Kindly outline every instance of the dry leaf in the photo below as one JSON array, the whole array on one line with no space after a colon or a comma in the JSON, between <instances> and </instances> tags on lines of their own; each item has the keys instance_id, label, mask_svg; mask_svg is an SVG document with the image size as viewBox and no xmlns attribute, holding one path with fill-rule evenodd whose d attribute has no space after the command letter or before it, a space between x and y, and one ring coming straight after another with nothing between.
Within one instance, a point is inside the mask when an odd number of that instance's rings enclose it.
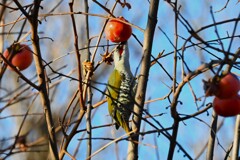
<instances>
[{"instance_id":1,"label":"dry leaf","mask_svg":"<svg viewBox=\"0 0 240 160\"><path fill-rule=\"evenodd\" d=\"M101 54L103 62L104 62L109 65L111 65L111 64L113 61L113 59L110 53L107 52L102 55L103 54Z\"/></svg>"},{"instance_id":2,"label":"dry leaf","mask_svg":"<svg viewBox=\"0 0 240 160\"><path fill-rule=\"evenodd\" d=\"M93 69L93 63L91 62L86 61L82 63L83 66L85 70L90 71L94 70Z\"/></svg>"}]
</instances>

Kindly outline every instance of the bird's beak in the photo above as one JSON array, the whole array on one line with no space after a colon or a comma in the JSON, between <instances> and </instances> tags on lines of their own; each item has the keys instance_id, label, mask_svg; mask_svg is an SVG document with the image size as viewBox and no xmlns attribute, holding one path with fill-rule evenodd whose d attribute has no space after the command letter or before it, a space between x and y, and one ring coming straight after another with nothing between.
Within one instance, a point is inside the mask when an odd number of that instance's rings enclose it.
<instances>
[{"instance_id":1,"label":"bird's beak","mask_svg":"<svg viewBox=\"0 0 240 160\"><path fill-rule=\"evenodd\" d=\"M121 41L120 45L124 45L128 42L126 41L122 42Z\"/></svg>"}]
</instances>

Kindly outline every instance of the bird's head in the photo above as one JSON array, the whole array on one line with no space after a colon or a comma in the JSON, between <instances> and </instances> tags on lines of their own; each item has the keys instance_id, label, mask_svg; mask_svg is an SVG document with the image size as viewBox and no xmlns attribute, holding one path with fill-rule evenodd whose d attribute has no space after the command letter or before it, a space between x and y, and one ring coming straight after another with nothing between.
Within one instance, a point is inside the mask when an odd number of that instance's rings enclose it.
<instances>
[{"instance_id":1,"label":"bird's head","mask_svg":"<svg viewBox=\"0 0 240 160\"><path fill-rule=\"evenodd\" d=\"M115 68L120 70L120 69L125 67L129 67L129 51L127 42L123 42L119 44L115 49L114 53L113 53Z\"/></svg>"}]
</instances>

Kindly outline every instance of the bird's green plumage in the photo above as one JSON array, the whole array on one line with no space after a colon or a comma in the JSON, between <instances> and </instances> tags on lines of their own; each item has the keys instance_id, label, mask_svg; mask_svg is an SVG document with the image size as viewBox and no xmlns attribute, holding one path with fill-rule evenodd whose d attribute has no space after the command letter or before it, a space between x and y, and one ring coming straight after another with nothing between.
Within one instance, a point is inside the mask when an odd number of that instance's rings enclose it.
<instances>
[{"instance_id":1,"label":"bird's green plumage","mask_svg":"<svg viewBox=\"0 0 240 160\"><path fill-rule=\"evenodd\" d=\"M114 119L115 119L116 123L116 129L118 129L120 125L121 126L125 129L126 127L126 130L129 130L129 128L125 121L120 114L120 113L116 108L119 94L120 90L120 86L122 81L122 78L118 70L114 69L109 78L107 90L108 90L109 97L108 95L108 108L109 112Z\"/></svg>"},{"instance_id":2,"label":"bird's green plumage","mask_svg":"<svg viewBox=\"0 0 240 160\"><path fill-rule=\"evenodd\" d=\"M114 69L109 78L107 90L108 92L108 107L109 113L110 113L112 117L116 117L116 112L114 107L112 106L116 105L120 89L121 81L121 77L119 72L115 69ZM117 123L116 126L117 130L119 127L119 122L115 122Z\"/></svg>"}]
</instances>

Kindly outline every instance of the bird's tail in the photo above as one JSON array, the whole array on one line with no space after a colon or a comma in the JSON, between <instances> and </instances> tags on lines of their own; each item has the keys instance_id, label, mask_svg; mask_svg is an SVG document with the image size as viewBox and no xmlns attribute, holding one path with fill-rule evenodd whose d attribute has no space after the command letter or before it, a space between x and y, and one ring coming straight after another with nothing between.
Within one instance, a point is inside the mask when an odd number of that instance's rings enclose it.
<instances>
[{"instance_id":1,"label":"bird's tail","mask_svg":"<svg viewBox=\"0 0 240 160\"><path fill-rule=\"evenodd\" d=\"M122 127L125 131L126 133L130 135L131 130L129 126L129 123L124 120L123 119Z\"/></svg>"}]
</instances>

